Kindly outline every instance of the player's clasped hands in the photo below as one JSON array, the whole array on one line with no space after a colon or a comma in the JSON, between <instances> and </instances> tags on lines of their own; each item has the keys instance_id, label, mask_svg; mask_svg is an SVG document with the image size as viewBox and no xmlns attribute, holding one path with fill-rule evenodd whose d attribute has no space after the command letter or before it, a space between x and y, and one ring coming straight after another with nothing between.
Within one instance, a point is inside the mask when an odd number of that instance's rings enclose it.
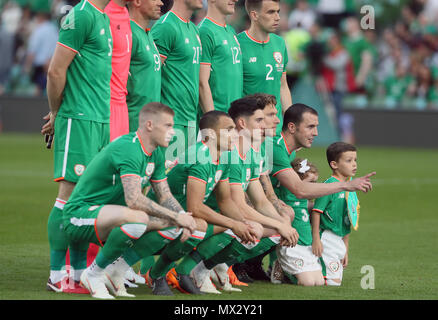
<instances>
[{"instance_id":1,"label":"player's clasped hands","mask_svg":"<svg viewBox=\"0 0 438 320\"><path fill-rule=\"evenodd\" d=\"M279 227L279 232L281 236L280 244L283 246L292 247L296 246L297 243L299 238L299 235L295 228L289 225L283 224L282 223L280 229Z\"/></svg>"},{"instance_id":2,"label":"player's clasped hands","mask_svg":"<svg viewBox=\"0 0 438 320\"><path fill-rule=\"evenodd\" d=\"M235 225L232 230L242 241L243 244L251 243L255 243L257 239L257 235L256 232L250 224L244 221L243 222L237 221L236 221Z\"/></svg>"},{"instance_id":3,"label":"player's clasped hands","mask_svg":"<svg viewBox=\"0 0 438 320\"><path fill-rule=\"evenodd\" d=\"M192 214L191 212L187 212L184 214L179 214L176 219L176 222L179 227L182 227L189 230L191 235L195 230L196 228L196 222L194 218L193 219Z\"/></svg>"},{"instance_id":4,"label":"player's clasped hands","mask_svg":"<svg viewBox=\"0 0 438 320\"><path fill-rule=\"evenodd\" d=\"M350 181L348 183L349 188L346 190L351 191L361 191L366 193L367 192L372 190L372 184L370 178L375 175L376 175L376 172L372 172L362 177L357 178Z\"/></svg>"}]
</instances>

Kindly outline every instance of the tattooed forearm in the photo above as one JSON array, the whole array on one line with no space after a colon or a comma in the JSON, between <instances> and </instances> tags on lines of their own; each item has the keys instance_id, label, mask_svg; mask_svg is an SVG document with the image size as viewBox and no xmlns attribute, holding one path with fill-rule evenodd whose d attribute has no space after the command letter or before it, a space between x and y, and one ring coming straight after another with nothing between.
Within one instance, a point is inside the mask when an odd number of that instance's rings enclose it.
<instances>
[{"instance_id":1,"label":"tattooed forearm","mask_svg":"<svg viewBox=\"0 0 438 320\"><path fill-rule=\"evenodd\" d=\"M174 197L171 193L171 192L168 185L167 180L156 183L153 183L152 186L157 197L158 201L159 204L164 207L168 208L168 209L176 212L185 211L179 203Z\"/></svg>"},{"instance_id":2,"label":"tattooed forearm","mask_svg":"<svg viewBox=\"0 0 438 320\"><path fill-rule=\"evenodd\" d=\"M144 211L151 216L160 217L158 218L168 219L172 222L176 221L178 213L172 210L170 210L158 204L150 199L146 197L142 194L141 185L141 177L132 175L134 176L125 176L121 178L124 190L125 200L128 207L132 209Z\"/></svg>"},{"instance_id":3,"label":"tattooed forearm","mask_svg":"<svg viewBox=\"0 0 438 320\"><path fill-rule=\"evenodd\" d=\"M260 178L260 183L262 186L263 190L266 195L266 196L271 202L274 200L278 200L278 198L275 193L273 189L272 184L270 180L268 175L261 175Z\"/></svg>"},{"instance_id":4,"label":"tattooed forearm","mask_svg":"<svg viewBox=\"0 0 438 320\"><path fill-rule=\"evenodd\" d=\"M173 226L176 226L167 219L160 218L152 216L149 216L149 221L147 227L147 231L156 230L157 230Z\"/></svg>"}]
</instances>

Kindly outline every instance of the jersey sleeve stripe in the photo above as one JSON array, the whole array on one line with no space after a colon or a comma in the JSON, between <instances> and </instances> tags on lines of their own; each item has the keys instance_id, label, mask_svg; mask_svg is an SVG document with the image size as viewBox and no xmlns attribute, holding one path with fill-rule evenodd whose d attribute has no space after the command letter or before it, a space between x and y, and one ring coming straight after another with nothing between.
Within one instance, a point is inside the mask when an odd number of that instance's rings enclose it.
<instances>
[{"instance_id":1,"label":"jersey sleeve stripe","mask_svg":"<svg viewBox=\"0 0 438 320\"><path fill-rule=\"evenodd\" d=\"M204 180L193 176L188 176L189 179L192 179L197 180L206 184L208 183Z\"/></svg>"},{"instance_id":2,"label":"jersey sleeve stripe","mask_svg":"<svg viewBox=\"0 0 438 320\"><path fill-rule=\"evenodd\" d=\"M231 182L228 184L233 185L240 185L243 183L239 182Z\"/></svg>"},{"instance_id":3,"label":"jersey sleeve stripe","mask_svg":"<svg viewBox=\"0 0 438 320\"><path fill-rule=\"evenodd\" d=\"M259 177L254 178L250 179L250 181L260 180L259 179Z\"/></svg>"},{"instance_id":4,"label":"jersey sleeve stripe","mask_svg":"<svg viewBox=\"0 0 438 320\"><path fill-rule=\"evenodd\" d=\"M125 174L119 177L123 178L129 176L135 176L141 178L140 175L136 174Z\"/></svg>"},{"instance_id":5,"label":"jersey sleeve stripe","mask_svg":"<svg viewBox=\"0 0 438 320\"><path fill-rule=\"evenodd\" d=\"M211 63L205 62L200 62L201 65L211 65Z\"/></svg>"},{"instance_id":6,"label":"jersey sleeve stripe","mask_svg":"<svg viewBox=\"0 0 438 320\"><path fill-rule=\"evenodd\" d=\"M164 54L159 54L160 56L161 57L165 59L167 59L167 56L163 55Z\"/></svg>"},{"instance_id":7,"label":"jersey sleeve stripe","mask_svg":"<svg viewBox=\"0 0 438 320\"><path fill-rule=\"evenodd\" d=\"M273 174L272 176L275 176L280 173L287 170L292 170L292 168L286 168L281 170L280 170Z\"/></svg>"},{"instance_id":8,"label":"jersey sleeve stripe","mask_svg":"<svg viewBox=\"0 0 438 320\"><path fill-rule=\"evenodd\" d=\"M78 53L78 51L62 43L58 41L57 44L61 45L61 46L66 48L76 53Z\"/></svg>"},{"instance_id":9,"label":"jersey sleeve stripe","mask_svg":"<svg viewBox=\"0 0 438 320\"><path fill-rule=\"evenodd\" d=\"M229 178L227 178L225 179L219 180L219 182L229 181Z\"/></svg>"},{"instance_id":10,"label":"jersey sleeve stripe","mask_svg":"<svg viewBox=\"0 0 438 320\"><path fill-rule=\"evenodd\" d=\"M167 180L167 177L164 178L159 180L153 180L151 179L150 181L155 183L165 181Z\"/></svg>"},{"instance_id":11,"label":"jersey sleeve stripe","mask_svg":"<svg viewBox=\"0 0 438 320\"><path fill-rule=\"evenodd\" d=\"M319 209L313 208L312 211L315 211L319 213L323 213L323 211Z\"/></svg>"}]
</instances>

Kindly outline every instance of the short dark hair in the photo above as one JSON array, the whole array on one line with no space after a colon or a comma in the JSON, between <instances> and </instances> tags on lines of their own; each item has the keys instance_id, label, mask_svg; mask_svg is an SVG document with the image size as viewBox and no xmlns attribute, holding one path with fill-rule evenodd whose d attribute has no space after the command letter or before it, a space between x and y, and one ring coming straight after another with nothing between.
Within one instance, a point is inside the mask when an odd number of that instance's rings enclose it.
<instances>
[{"instance_id":1,"label":"short dark hair","mask_svg":"<svg viewBox=\"0 0 438 320\"><path fill-rule=\"evenodd\" d=\"M262 2L266 0L245 0L245 8L249 16L250 11L254 10L259 11L262 5ZM276 2L280 2L280 0L270 0Z\"/></svg>"},{"instance_id":2,"label":"short dark hair","mask_svg":"<svg viewBox=\"0 0 438 320\"><path fill-rule=\"evenodd\" d=\"M275 96L270 94L262 93L256 93L251 96L254 96L258 101L258 103L264 106L263 108L270 104L271 104L274 106L276 106L277 102L277 100Z\"/></svg>"},{"instance_id":3,"label":"short dark hair","mask_svg":"<svg viewBox=\"0 0 438 320\"><path fill-rule=\"evenodd\" d=\"M220 118L225 116L226 117L231 117L226 113L221 111L215 110L204 113L202 116L199 123L199 128L200 130L209 129L216 129L217 124L218 124Z\"/></svg>"},{"instance_id":4,"label":"short dark hair","mask_svg":"<svg viewBox=\"0 0 438 320\"><path fill-rule=\"evenodd\" d=\"M293 122L297 127L301 122L303 118L303 114L307 112L308 112L317 116L318 116L318 112L314 109L311 107L301 103L295 103L297 104L292 104L286 111L283 118L283 122L282 131L283 131L287 130L289 122Z\"/></svg>"},{"instance_id":5,"label":"short dark hair","mask_svg":"<svg viewBox=\"0 0 438 320\"><path fill-rule=\"evenodd\" d=\"M333 161L337 162L340 158L342 154L342 153L350 151L357 151L356 147L353 145L348 143L342 142L335 142L328 146L326 153L327 160L330 167L330 162Z\"/></svg>"},{"instance_id":6,"label":"short dark hair","mask_svg":"<svg viewBox=\"0 0 438 320\"><path fill-rule=\"evenodd\" d=\"M168 106L162 103L158 102L151 102L145 105L144 105L139 114L139 119L141 122L141 119L146 118L147 120L148 115L155 115L163 113L166 113L173 116L175 115L175 111Z\"/></svg>"},{"instance_id":7,"label":"short dark hair","mask_svg":"<svg viewBox=\"0 0 438 320\"><path fill-rule=\"evenodd\" d=\"M263 101L259 99L254 95L250 95L236 100L232 102L228 112L231 118L235 121L240 117L245 116L252 116L258 109L263 110L265 106L262 102Z\"/></svg>"}]
</instances>

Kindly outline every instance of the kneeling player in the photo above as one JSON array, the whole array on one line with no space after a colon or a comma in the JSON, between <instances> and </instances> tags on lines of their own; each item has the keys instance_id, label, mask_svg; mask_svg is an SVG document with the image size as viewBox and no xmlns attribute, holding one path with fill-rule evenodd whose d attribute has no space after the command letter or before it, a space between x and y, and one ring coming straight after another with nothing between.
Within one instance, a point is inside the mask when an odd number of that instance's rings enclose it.
<instances>
[{"instance_id":1,"label":"kneeling player","mask_svg":"<svg viewBox=\"0 0 438 320\"><path fill-rule=\"evenodd\" d=\"M148 231L174 225L186 228L193 233L196 224L190 214L184 214L171 209L180 206L169 191L164 170L164 157L158 146L166 147L173 135L173 110L160 103L150 103L140 111L138 131L121 137L106 147L93 159L74 190L64 209L64 227L72 247L87 247L90 242L103 245L94 262L80 275L81 283L95 298L112 299L106 287L116 296L130 296L124 286L124 275L127 269L152 250L146 238ZM156 193L160 194L160 205L142 195L142 188L149 180Z\"/></svg>"},{"instance_id":2,"label":"kneeling player","mask_svg":"<svg viewBox=\"0 0 438 320\"><path fill-rule=\"evenodd\" d=\"M271 277L272 282L273 276L279 280L278 273L281 275L282 271L295 284L306 286L320 286L324 285L324 280L321 265L317 256L312 253L312 239L311 224L309 219L308 206L308 199L299 199L293 194L289 192L284 192L282 197L286 204L292 206L295 212L295 218L292 225L299 233L299 240L297 245L292 248L281 246L277 247L277 254L278 260L274 263L273 274ZM292 167L302 180L308 182L316 182L318 178L318 170L314 165L302 159L297 158L291 163Z\"/></svg>"}]
</instances>

